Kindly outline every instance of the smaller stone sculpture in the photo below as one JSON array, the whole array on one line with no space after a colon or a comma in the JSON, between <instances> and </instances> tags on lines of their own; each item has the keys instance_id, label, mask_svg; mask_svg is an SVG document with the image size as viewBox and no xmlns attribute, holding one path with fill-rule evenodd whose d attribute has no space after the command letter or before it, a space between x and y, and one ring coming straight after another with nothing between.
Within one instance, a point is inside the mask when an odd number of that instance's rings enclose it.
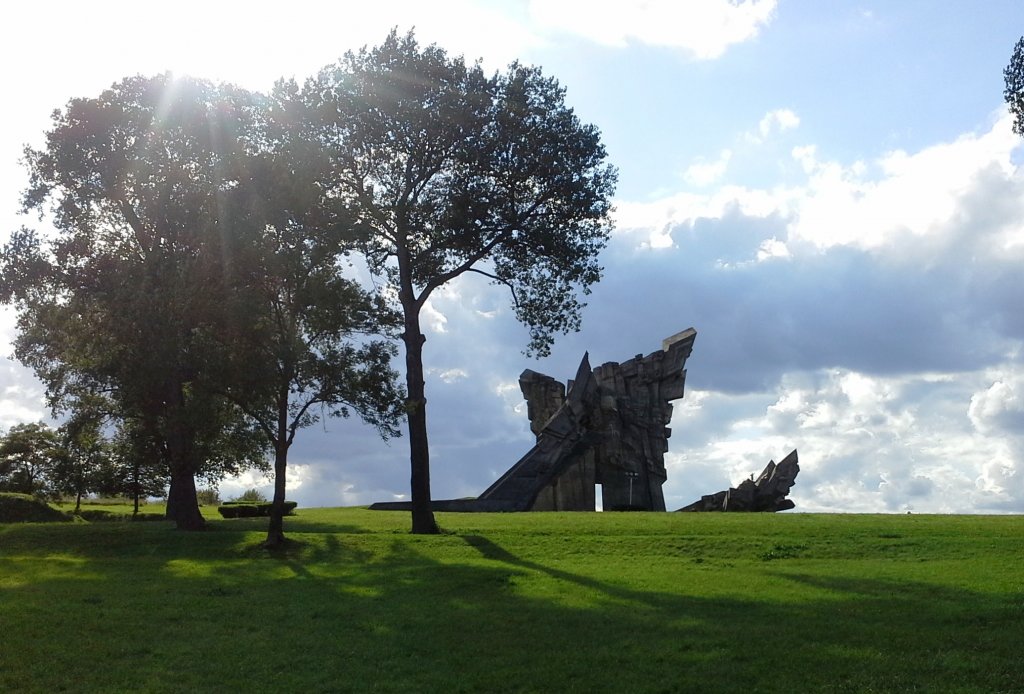
<instances>
[{"instance_id":1,"label":"smaller stone sculpture","mask_svg":"<svg viewBox=\"0 0 1024 694\"><path fill-rule=\"evenodd\" d=\"M797 451L795 449L778 464L771 460L758 478L745 480L737 487L709 495L702 496L700 500L678 510L682 512L775 512L795 508L795 503L786 497L794 484L799 470Z\"/></svg>"}]
</instances>

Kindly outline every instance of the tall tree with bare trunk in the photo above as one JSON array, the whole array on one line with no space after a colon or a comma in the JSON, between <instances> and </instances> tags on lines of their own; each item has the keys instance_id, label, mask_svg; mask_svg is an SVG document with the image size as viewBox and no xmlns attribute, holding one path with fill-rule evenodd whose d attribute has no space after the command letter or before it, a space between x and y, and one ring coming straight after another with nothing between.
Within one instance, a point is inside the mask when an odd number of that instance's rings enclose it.
<instances>
[{"instance_id":1,"label":"tall tree with bare trunk","mask_svg":"<svg viewBox=\"0 0 1024 694\"><path fill-rule=\"evenodd\" d=\"M322 145L333 164L331 198L346 203L365 238L363 249L372 270L393 288L403 316L401 339L404 345L411 469L412 532L433 533L439 531L432 512L421 312L434 291L461 275L474 274L510 290L516 317L529 328L529 353L547 354L555 333L579 329L582 300L602 274L597 258L610 233L610 200L617 177L594 126L583 124L565 102L565 89L539 69L515 63L499 74L487 75L479 63L471 65L434 45L421 47L412 33L401 36L394 30L380 46L349 53L307 83L299 96L305 106L310 138Z\"/></svg>"}]
</instances>

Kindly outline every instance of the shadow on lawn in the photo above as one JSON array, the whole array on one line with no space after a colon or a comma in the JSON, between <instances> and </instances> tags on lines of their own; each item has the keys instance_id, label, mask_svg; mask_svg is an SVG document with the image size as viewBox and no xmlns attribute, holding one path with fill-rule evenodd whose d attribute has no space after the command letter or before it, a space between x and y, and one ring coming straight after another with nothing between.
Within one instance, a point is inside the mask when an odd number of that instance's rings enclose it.
<instances>
[{"instance_id":1,"label":"shadow on lawn","mask_svg":"<svg viewBox=\"0 0 1024 694\"><path fill-rule=\"evenodd\" d=\"M39 689L120 690L128 682L137 690L472 691L1014 691L1024 687L1014 659L1024 645L1020 597L982 594L923 584L776 572L776 578L808 586L808 599L793 602L635 590L519 557L482 535L421 538L385 535L325 535L304 538L278 553L261 555L231 550L225 534L211 533L162 551L150 562L142 553L111 562L111 554L91 544L75 554L88 560L73 570L0 590L0 614L4 615L7 664L0 657L0 690L28 681ZM54 648L55 642L79 644L76 648Z\"/></svg>"}]
</instances>

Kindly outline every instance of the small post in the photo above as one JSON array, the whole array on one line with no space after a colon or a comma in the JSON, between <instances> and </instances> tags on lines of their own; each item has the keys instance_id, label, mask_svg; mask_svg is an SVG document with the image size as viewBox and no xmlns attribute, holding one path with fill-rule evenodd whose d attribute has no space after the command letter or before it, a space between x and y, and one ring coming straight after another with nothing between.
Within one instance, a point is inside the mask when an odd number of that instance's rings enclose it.
<instances>
[{"instance_id":1,"label":"small post","mask_svg":"<svg viewBox=\"0 0 1024 694\"><path fill-rule=\"evenodd\" d=\"M633 495L633 480L639 477L639 473L632 471L626 471L625 473L629 480L629 500L628 504L631 509L633 505L632 503Z\"/></svg>"}]
</instances>

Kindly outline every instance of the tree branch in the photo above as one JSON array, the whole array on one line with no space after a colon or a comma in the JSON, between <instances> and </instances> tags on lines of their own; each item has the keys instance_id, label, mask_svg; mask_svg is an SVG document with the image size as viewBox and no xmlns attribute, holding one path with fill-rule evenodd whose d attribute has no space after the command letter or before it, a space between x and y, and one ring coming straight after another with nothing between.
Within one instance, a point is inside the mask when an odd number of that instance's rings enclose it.
<instances>
[{"instance_id":1,"label":"tree branch","mask_svg":"<svg viewBox=\"0 0 1024 694\"><path fill-rule=\"evenodd\" d=\"M511 282L491 273L486 272L477 268L468 268L466 272L472 272L480 274L508 287L513 297L513 305L517 308L521 307L515 286Z\"/></svg>"},{"instance_id":2,"label":"tree branch","mask_svg":"<svg viewBox=\"0 0 1024 694\"><path fill-rule=\"evenodd\" d=\"M467 271L473 270L473 265L489 255L492 250L500 243L507 239L512 230L507 228L499 233L479 250L458 266L449 271L435 277L427 283L416 299L417 309L421 308L432 291L454 278Z\"/></svg>"},{"instance_id":3,"label":"tree branch","mask_svg":"<svg viewBox=\"0 0 1024 694\"><path fill-rule=\"evenodd\" d=\"M136 240L142 250L146 253L152 252L153 234L139 217L130 203L122 194L118 193L113 196L113 200L130 228L135 232Z\"/></svg>"}]
</instances>

